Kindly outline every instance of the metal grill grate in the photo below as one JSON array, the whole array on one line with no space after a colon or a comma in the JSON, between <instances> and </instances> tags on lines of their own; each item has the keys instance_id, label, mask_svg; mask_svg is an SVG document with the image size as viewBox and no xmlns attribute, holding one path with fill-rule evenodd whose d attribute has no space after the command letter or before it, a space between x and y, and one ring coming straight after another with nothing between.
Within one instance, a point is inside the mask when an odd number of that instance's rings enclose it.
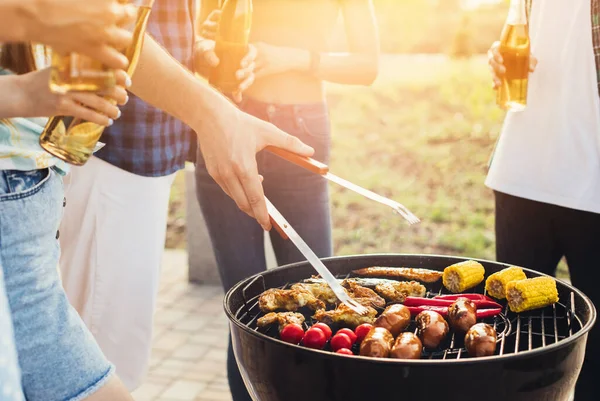
<instances>
[{"instance_id":1,"label":"metal grill grate","mask_svg":"<svg viewBox=\"0 0 600 401\"><path fill-rule=\"evenodd\" d=\"M575 294L571 291L566 303L559 302L552 306L541 310L517 314L510 311L505 301L500 301L504 306L503 312L497 316L480 320L491 325L496 329L498 336L498 345L496 349L496 355L514 354L525 351L529 351L553 344L570 337L582 329L583 324L580 318L575 314ZM256 323L258 318L264 315L258 305L258 299L261 293L266 290L265 281L263 275L258 275L242 289L243 305L235 312L235 317L239 322L256 331L260 330ZM463 339L453 333L438 349L430 351L425 350L421 359L442 360L468 358ZM260 332L270 337L277 338L277 329L271 329ZM440 289L439 293L427 291L426 297L430 298L443 293ZM417 332L414 318L407 331ZM305 329L312 325L312 319L306 315ZM279 289L288 289L293 283L287 283ZM351 274L338 276L339 280L348 278Z\"/></svg>"}]
</instances>

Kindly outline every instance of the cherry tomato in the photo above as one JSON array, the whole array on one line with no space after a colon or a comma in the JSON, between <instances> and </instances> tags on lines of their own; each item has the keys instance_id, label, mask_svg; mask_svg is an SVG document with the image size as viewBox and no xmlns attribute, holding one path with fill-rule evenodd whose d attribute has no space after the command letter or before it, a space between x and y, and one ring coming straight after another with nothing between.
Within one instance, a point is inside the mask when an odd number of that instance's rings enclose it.
<instances>
[{"instance_id":1,"label":"cherry tomato","mask_svg":"<svg viewBox=\"0 0 600 401\"><path fill-rule=\"evenodd\" d=\"M315 349L322 349L327 341L326 335L321 329L312 327L307 330L304 336L303 341L304 346Z\"/></svg>"},{"instance_id":2,"label":"cherry tomato","mask_svg":"<svg viewBox=\"0 0 600 401\"><path fill-rule=\"evenodd\" d=\"M348 355L354 355L354 354L350 349L346 348L341 348L336 351L336 353Z\"/></svg>"},{"instance_id":3,"label":"cherry tomato","mask_svg":"<svg viewBox=\"0 0 600 401\"><path fill-rule=\"evenodd\" d=\"M368 333L373 327L371 324L366 323L360 325L355 329L355 333L357 337L357 341L360 343L365 337Z\"/></svg>"},{"instance_id":4,"label":"cherry tomato","mask_svg":"<svg viewBox=\"0 0 600 401\"><path fill-rule=\"evenodd\" d=\"M351 330L347 328L343 328L343 329L338 330L336 334L346 334L350 339L353 345L357 340L357 335Z\"/></svg>"},{"instance_id":5,"label":"cherry tomato","mask_svg":"<svg viewBox=\"0 0 600 401\"><path fill-rule=\"evenodd\" d=\"M295 344L299 344L303 338L305 334L303 328L298 324L289 324L284 327L281 332L280 335L281 340L286 342Z\"/></svg>"},{"instance_id":6,"label":"cherry tomato","mask_svg":"<svg viewBox=\"0 0 600 401\"><path fill-rule=\"evenodd\" d=\"M342 333L335 333L337 334L333 336L331 340L331 347L333 351L337 351L340 349L344 348L348 348L348 349L352 347L352 342L350 338L346 334Z\"/></svg>"},{"instance_id":7,"label":"cherry tomato","mask_svg":"<svg viewBox=\"0 0 600 401\"><path fill-rule=\"evenodd\" d=\"M317 328L322 330L325 335L327 340L329 340L332 336L332 331L328 325L324 323L317 323L312 326L313 328Z\"/></svg>"}]
</instances>

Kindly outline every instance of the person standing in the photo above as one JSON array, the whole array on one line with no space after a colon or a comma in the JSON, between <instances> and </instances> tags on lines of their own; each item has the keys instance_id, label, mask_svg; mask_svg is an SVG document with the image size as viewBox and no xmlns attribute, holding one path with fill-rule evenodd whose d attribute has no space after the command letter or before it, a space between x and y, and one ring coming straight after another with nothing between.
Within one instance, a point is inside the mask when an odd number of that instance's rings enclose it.
<instances>
[{"instance_id":1,"label":"person standing","mask_svg":"<svg viewBox=\"0 0 600 401\"><path fill-rule=\"evenodd\" d=\"M251 65L254 74L252 84L229 95L237 101L241 110L272 123L316 149L314 159L329 164L331 148L331 133L328 107L325 100L324 81L350 85L370 85L378 76L379 48L378 29L371 0L333 1L305 1L300 8L295 1L260 1L253 2L253 15L250 39L252 43L251 52L256 61ZM200 152L196 164L196 180L197 196L211 239L222 283L225 291L246 277L266 270L263 231L237 208L211 177ZM273 203L319 257L332 256L331 222L328 184L326 180L264 150L258 156L259 171L264 177L265 194ZM218 59L214 51L214 37L220 14L216 0L201 0L200 35L195 47L195 69L205 76L211 68L219 68ZM304 260L291 241L285 241L273 230L271 238L278 264L282 265ZM230 387L234 401L250 399L236 364L230 340L228 356L228 373ZM339 14L343 17L348 47L348 53L335 52L330 44Z\"/></svg>"},{"instance_id":2,"label":"person standing","mask_svg":"<svg viewBox=\"0 0 600 401\"><path fill-rule=\"evenodd\" d=\"M193 14L188 0L155 0L149 20L146 37L137 68L132 78L131 95L119 121L105 131L101 139L106 145L83 166L73 167L66 183L66 207L60 230L61 255L60 266L64 287L70 300L129 390L133 390L139 385L146 371L151 351L153 316L158 291L160 267L164 246L170 189L176 172L183 167L186 160L194 160L198 140L205 158L209 160L211 174L244 211L256 219L265 230L271 229L256 165L256 152L268 145L275 145L303 155L311 155L314 150L275 127L239 111L231 102L189 72L193 46Z\"/></svg>"},{"instance_id":3,"label":"person standing","mask_svg":"<svg viewBox=\"0 0 600 401\"><path fill-rule=\"evenodd\" d=\"M597 250L600 245L600 96L600 6L598 0L546 1L533 0L530 13L530 35L533 57L529 80L527 108L520 112L508 112L491 164L485 184L495 192L495 222L497 257L499 261L534 269L553 276L562 257L567 259L572 284L589 296L596 306L600 306L600 289L590 277L597 262ZM597 379L600 375L600 333L596 325L589 334L585 360L576 388L575 399L581 401L599 399ZM494 74L494 84L497 88L505 71L499 49L499 43L495 43L489 51L489 63Z\"/></svg>"}]
</instances>

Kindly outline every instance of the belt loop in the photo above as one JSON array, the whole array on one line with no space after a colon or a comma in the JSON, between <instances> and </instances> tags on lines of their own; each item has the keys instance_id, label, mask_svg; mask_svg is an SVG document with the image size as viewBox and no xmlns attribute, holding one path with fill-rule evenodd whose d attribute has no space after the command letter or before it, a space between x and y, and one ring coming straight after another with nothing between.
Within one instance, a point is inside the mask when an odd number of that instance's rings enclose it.
<instances>
[{"instance_id":1,"label":"belt loop","mask_svg":"<svg viewBox=\"0 0 600 401\"><path fill-rule=\"evenodd\" d=\"M300 106L295 104L294 104L292 108L293 112L293 118L297 127L297 128L301 128L303 126L304 120L300 111Z\"/></svg>"},{"instance_id":2,"label":"belt loop","mask_svg":"<svg viewBox=\"0 0 600 401\"><path fill-rule=\"evenodd\" d=\"M271 123L276 112L276 108L273 104L269 103L266 107L266 111L269 123L270 121Z\"/></svg>"}]
</instances>

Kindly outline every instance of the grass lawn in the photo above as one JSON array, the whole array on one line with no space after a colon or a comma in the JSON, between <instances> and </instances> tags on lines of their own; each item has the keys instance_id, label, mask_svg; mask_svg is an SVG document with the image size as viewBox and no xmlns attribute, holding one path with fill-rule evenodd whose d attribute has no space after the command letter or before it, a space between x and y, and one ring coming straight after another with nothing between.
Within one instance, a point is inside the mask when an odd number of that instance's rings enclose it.
<instances>
[{"instance_id":1,"label":"grass lawn","mask_svg":"<svg viewBox=\"0 0 600 401\"><path fill-rule=\"evenodd\" d=\"M333 132L332 172L357 184L401 202L421 218L422 222L412 228L387 208L331 183L335 249L336 255L382 252L408 252L442 254L494 259L493 194L484 184L488 161L502 123L503 113L496 105L486 62L482 57L453 61L433 56L398 56L384 59L380 76L371 88L329 85L328 90ZM167 247L185 247L184 179L180 172L173 189L167 241Z\"/></svg>"}]
</instances>

